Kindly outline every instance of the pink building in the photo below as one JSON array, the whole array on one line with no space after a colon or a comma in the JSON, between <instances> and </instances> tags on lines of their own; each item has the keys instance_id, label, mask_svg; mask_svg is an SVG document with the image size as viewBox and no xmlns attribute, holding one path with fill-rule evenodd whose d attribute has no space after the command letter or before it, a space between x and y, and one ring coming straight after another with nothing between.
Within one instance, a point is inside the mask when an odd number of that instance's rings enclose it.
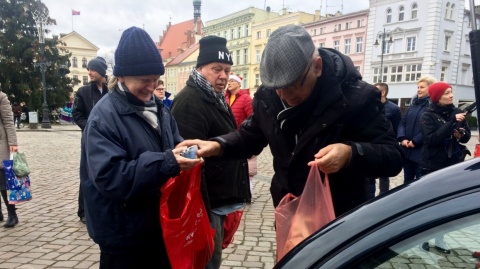
<instances>
[{"instance_id":1,"label":"pink building","mask_svg":"<svg viewBox=\"0 0 480 269\"><path fill-rule=\"evenodd\" d=\"M364 10L343 15L339 12L333 15L328 13L326 17L322 17L317 21L303 25L310 34L316 47L324 47L333 48L349 56L352 60L355 66L363 76L364 71L365 53L366 40L367 32L367 26L369 10Z\"/></svg>"}]
</instances>

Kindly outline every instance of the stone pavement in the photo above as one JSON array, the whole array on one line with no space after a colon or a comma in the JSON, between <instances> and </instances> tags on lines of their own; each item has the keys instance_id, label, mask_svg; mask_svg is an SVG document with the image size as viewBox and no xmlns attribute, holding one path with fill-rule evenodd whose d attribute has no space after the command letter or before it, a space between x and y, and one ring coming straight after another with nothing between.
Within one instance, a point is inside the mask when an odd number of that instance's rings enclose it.
<instances>
[{"instance_id":1,"label":"stone pavement","mask_svg":"<svg viewBox=\"0 0 480 269\"><path fill-rule=\"evenodd\" d=\"M10 230L0 226L0 268L98 268L99 254L98 246L89 237L85 228L76 215L79 178L78 173L80 154L80 129L74 125L53 125L51 129L43 129L31 130L26 127L17 131L20 150L26 153L28 162L32 171L31 176L33 197L31 201L17 205L19 224ZM253 203L247 206L238 231L235 235L234 242L224 251L222 269L261 268L272 268L275 260L275 251L274 211L269 191L271 175L273 175L270 150L266 148L258 158L258 174L254 180ZM396 178L391 178L391 189L403 183L403 175L399 174ZM476 141L473 136L468 146L472 150ZM5 206L2 205L4 214L6 214Z\"/></svg>"}]
</instances>

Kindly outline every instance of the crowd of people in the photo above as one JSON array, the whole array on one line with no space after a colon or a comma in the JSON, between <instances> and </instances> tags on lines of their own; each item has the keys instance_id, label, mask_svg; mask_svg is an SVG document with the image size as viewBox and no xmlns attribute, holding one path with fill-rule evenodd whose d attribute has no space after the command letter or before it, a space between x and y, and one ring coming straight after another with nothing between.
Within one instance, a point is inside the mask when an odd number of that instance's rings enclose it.
<instances>
[{"instance_id":1,"label":"crowd of people","mask_svg":"<svg viewBox=\"0 0 480 269\"><path fill-rule=\"evenodd\" d=\"M288 192L297 196L302 193L311 166L317 166L323 176L328 173L335 215L339 216L374 197L378 177L380 193L388 191L390 177L396 176L403 169L404 183L408 184L427 174L462 161L468 153L464 145L471 136L465 113L453 105L453 89L447 82L435 82L433 77L421 77L417 83L417 93L403 116L399 107L387 98L389 88L387 83L370 84L364 81L350 58L333 49L315 47L311 37L303 27L288 24L273 31L261 57L260 68L261 85L252 96L249 89L242 88L242 77L231 72L234 63L224 38L210 35L201 39L196 67L192 69L184 88L171 100L160 77L165 71L162 59L153 41L143 29L132 27L124 31L116 49L113 76L106 77L107 64L102 57L93 58L87 66L91 83L77 90L71 110L74 121L82 130L79 195L77 216L87 227L89 235L100 247L100 268L169 267L170 260L163 240L159 214L160 190L169 179L203 162L201 191L211 226L215 230L213 256L204 268L220 268L225 219L228 214L244 208L252 199L252 181L256 171L256 157L268 145L273 156L274 175L271 182L271 193L275 207ZM16 102L11 108L7 98L0 93L2 126L0 130L10 135L1 155L17 150L13 121L19 118ZM7 203L0 173L0 190L8 211L7 227L13 227L18 221L13 207ZM184 158L180 152L193 145L198 146L197 159ZM449 252L440 236L435 242L440 251Z\"/></svg>"}]
</instances>

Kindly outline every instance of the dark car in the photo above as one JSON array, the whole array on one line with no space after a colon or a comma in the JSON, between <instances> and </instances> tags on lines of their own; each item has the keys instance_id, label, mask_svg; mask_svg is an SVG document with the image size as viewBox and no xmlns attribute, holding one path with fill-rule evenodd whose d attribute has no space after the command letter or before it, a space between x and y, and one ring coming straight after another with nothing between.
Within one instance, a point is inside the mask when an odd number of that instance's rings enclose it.
<instances>
[{"instance_id":1,"label":"dark car","mask_svg":"<svg viewBox=\"0 0 480 269\"><path fill-rule=\"evenodd\" d=\"M410 184L401 186L368 202L335 220L302 242L289 252L274 268L300 269L307 268L469 268L475 268L480 260L471 254L480 251L480 158L475 158L430 174ZM443 236L450 253L445 253L436 248L434 237Z\"/></svg>"}]
</instances>

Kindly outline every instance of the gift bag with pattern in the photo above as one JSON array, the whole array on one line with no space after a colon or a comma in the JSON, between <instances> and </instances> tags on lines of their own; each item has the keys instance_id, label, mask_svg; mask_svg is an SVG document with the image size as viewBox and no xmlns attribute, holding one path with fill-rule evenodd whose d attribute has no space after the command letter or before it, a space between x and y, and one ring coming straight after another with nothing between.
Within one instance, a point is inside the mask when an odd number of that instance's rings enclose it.
<instances>
[{"instance_id":1,"label":"gift bag with pattern","mask_svg":"<svg viewBox=\"0 0 480 269\"><path fill-rule=\"evenodd\" d=\"M28 201L32 199L30 180L29 176L20 177L16 175L13 169L13 160L3 160L4 170L6 178L7 192L7 196L9 204L17 204L23 202Z\"/></svg>"}]
</instances>

